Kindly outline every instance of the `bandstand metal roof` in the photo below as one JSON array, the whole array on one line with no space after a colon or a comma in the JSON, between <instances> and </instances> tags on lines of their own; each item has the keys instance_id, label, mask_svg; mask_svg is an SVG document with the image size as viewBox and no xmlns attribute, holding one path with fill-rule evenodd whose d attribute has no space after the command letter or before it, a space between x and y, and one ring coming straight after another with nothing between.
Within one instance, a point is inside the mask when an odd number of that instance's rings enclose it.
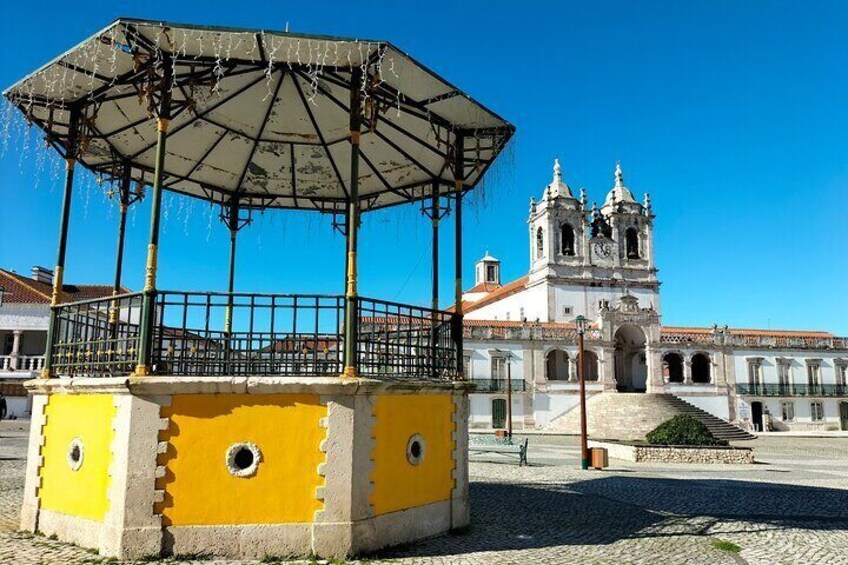
<instances>
[{"instance_id":1,"label":"bandstand metal roof","mask_svg":"<svg viewBox=\"0 0 848 565\"><path fill-rule=\"evenodd\" d=\"M241 205L262 208L293 208L341 211L348 199L350 152L350 89L360 68L364 116L360 150L359 195L363 211L430 197L436 180L443 195L455 191L452 163L457 134L464 136L464 185L467 190L476 185L515 131L513 126L388 42L305 35L271 31L205 27L121 18L7 89L3 95L47 134L48 141L63 154L67 151L70 107L80 110L80 163L99 174L115 176L128 163L135 179L149 184L154 164L157 134L153 111L157 103L163 74L171 74L171 116L164 172L166 189L223 204L237 194Z\"/></svg>"}]
</instances>

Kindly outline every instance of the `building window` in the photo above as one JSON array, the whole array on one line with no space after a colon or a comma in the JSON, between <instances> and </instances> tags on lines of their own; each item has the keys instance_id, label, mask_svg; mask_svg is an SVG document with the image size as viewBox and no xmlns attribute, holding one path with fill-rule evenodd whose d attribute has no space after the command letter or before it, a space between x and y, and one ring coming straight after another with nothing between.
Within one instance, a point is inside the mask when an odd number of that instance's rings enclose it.
<instances>
[{"instance_id":1,"label":"building window","mask_svg":"<svg viewBox=\"0 0 848 565\"><path fill-rule=\"evenodd\" d=\"M494 380L506 380L507 376L506 367L506 358L501 356L491 357L491 378Z\"/></svg>"},{"instance_id":2,"label":"building window","mask_svg":"<svg viewBox=\"0 0 848 565\"><path fill-rule=\"evenodd\" d=\"M563 314L564 316L568 316L572 314L573 312L573 307L571 306L564 306L563 309Z\"/></svg>"},{"instance_id":3,"label":"building window","mask_svg":"<svg viewBox=\"0 0 848 565\"><path fill-rule=\"evenodd\" d=\"M848 383L848 364L843 362L835 364L836 378L836 384L841 387L845 387Z\"/></svg>"},{"instance_id":4,"label":"building window","mask_svg":"<svg viewBox=\"0 0 848 565\"><path fill-rule=\"evenodd\" d=\"M505 317L505 318L508 322L511 318L510 312L508 311L507 310Z\"/></svg>"},{"instance_id":5,"label":"building window","mask_svg":"<svg viewBox=\"0 0 848 565\"><path fill-rule=\"evenodd\" d=\"M626 244L626 255L628 259L640 259L639 244L639 238L637 229L635 227L631 227L626 230L625 236Z\"/></svg>"},{"instance_id":6,"label":"building window","mask_svg":"<svg viewBox=\"0 0 848 565\"><path fill-rule=\"evenodd\" d=\"M794 410L794 402L790 401L781 402L782 421L794 421L795 417Z\"/></svg>"},{"instance_id":7,"label":"building window","mask_svg":"<svg viewBox=\"0 0 848 565\"><path fill-rule=\"evenodd\" d=\"M777 359L777 366L778 380L779 386L783 389L788 388L791 382L790 363L789 359Z\"/></svg>"},{"instance_id":8,"label":"building window","mask_svg":"<svg viewBox=\"0 0 848 565\"><path fill-rule=\"evenodd\" d=\"M762 358L755 358L753 359L748 359L748 384L754 387L758 386L762 384Z\"/></svg>"},{"instance_id":9,"label":"building window","mask_svg":"<svg viewBox=\"0 0 848 565\"><path fill-rule=\"evenodd\" d=\"M598 309L601 310L608 310L610 307L610 301L606 299L602 299L598 301Z\"/></svg>"},{"instance_id":10,"label":"building window","mask_svg":"<svg viewBox=\"0 0 848 565\"><path fill-rule=\"evenodd\" d=\"M463 370L464 374L467 379L472 379L471 367L472 368L470 355L463 355Z\"/></svg>"},{"instance_id":11,"label":"building window","mask_svg":"<svg viewBox=\"0 0 848 565\"><path fill-rule=\"evenodd\" d=\"M486 282L492 283L496 283L497 281L496 269L495 265L486 265Z\"/></svg>"},{"instance_id":12,"label":"building window","mask_svg":"<svg viewBox=\"0 0 848 565\"><path fill-rule=\"evenodd\" d=\"M821 365L821 361L817 359L809 359L806 361L807 365L807 376L808 384L811 389L817 389L821 384L820 371Z\"/></svg>"},{"instance_id":13,"label":"building window","mask_svg":"<svg viewBox=\"0 0 848 565\"><path fill-rule=\"evenodd\" d=\"M822 402L814 401L816 402L811 402L811 417L812 421L822 421L824 418L823 410L823 406Z\"/></svg>"},{"instance_id":14,"label":"building window","mask_svg":"<svg viewBox=\"0 0 848 565\"><path fill-rule=\"evenodd\" d=\"M525 310L526 309L523 306L519 308L520 320L521 321L523 322L526 321Z\"/></svg>"},{"instance_id":15,"label":"building window","mask_svg":"<svg viewBox=\"0 0 848 565\"><path fill-rule=\"evenodd\" d=\"M542 258L544 250L544 243L543 228L539 227L536 234L536 250L537 258Z\"/></svg>"},{"instance_id":16,"label":"building window","mask_svg":"<svg viewBox=\"0 0 848 565\"><path fill-rule=\"evenodd\" d=\"M564 255L571 256L575 255L575 236L573 227L566 223L561 226L561 253Z\"/></svg>"}]
</instances>

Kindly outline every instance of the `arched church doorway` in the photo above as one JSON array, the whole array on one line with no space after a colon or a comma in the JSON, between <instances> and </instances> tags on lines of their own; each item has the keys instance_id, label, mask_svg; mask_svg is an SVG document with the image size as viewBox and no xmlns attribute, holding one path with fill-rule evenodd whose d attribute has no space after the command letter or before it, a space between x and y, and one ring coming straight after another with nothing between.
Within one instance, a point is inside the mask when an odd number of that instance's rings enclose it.
<instances>
[{"instance_id":1,"label":"arched church doorway","mask_svg":"<svg viewBox=\"0 0 848 565\"><path fill-rule=\"evenodd\" d=\"M646 339L643 330L636 326L626 325L619 328L615 334L615 376L617 384L617 389L621 392L646 392L647 386Z\"/></svg>"}]
</instances>

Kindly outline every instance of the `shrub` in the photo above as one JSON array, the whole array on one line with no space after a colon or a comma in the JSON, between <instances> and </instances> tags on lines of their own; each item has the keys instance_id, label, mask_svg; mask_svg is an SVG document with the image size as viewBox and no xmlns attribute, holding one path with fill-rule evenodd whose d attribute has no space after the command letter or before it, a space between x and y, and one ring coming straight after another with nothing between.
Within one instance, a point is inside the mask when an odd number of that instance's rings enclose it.
<instances>
[{"instance_id":1,"label":"shrub","mask_svg":"<svg viewBox=\"0 0 848 565\"><path fill-rule=\"evenodd\" d=\"M671 445L704 446L727 445L726 441L714 437L706 426L690 415L686 414L679 414L661 424L646 435L648 443L654 445Z\"/></svg>"}]
</instances>

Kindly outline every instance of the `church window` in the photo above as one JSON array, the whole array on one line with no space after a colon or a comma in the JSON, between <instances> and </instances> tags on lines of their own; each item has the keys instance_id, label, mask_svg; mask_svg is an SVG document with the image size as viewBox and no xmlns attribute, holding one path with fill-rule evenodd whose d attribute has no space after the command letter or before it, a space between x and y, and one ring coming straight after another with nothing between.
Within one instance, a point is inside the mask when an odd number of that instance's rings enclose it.
<instances>
[{"instance_id":1,"label":"church window","mask_svg":"<svg viewBox=\"0 0 848 565\"><path fill-rule=\"evenodd\" d=\"M497 283L496 268L494 265L486 265L486 282L493 283Z\"/></svg>"},{"instance_id":2,"label":"church window","mask_svg":"<svg viewBox=\"0 0 848 565\"><path fill-rule=\"evenodd\" d=\"M792 421L795 419L794 408L794 401L785 401L781 403L782 421Z\"/></svg>"},{"instance_id":3,"label":"church window","mask_svg":"<svg viewBox=\"0 0 848 565\"><path fill-rule=\"evenodd\" d=\"M602 299L598 301L598 309L601 310L608 310L610 307L610 301L606 299Z\"/></svg>"},{"instance_id":4,"label":"church window","mask_svg":"<svg viewBox=\"0 0 848 565\"><path fill-rule=\"evenodd\" d=\"M572 314L573 312L573 307L571 306L564 306L563 309L563 315L567 316Z\"/></svg>"},{"instance_id":5,"label":"church window","mask_svg":"<svg viewBox=\"0 0 848 565\"><path fill-rule=\"evenodd\" d=\"M692 382L696 384L708 384L710 381L711 375L710 377L711 362L707 354L702 353L698 353L693 356L691 361L692 375Z\"/></svg>"},{"instance_id":6,"label":"church window","mask_svg":"<svg viewBox=\"0 0 848 565\"><path fill-rule=\"evenodd\" d=\"M666 354L663 358L663 375L665 380L670 383L684 383L683 364L683 359L681 355L677 353L672 352Z\"/></svg>"},{"instance_id":7,"label":"church window","mask_svg":"<svg viewBox=\"0 0 848 565\"><path fill-rule=\"evenodd\" d=\"M635 227L631 227L626 230L625 236L626 244L626 255L628 259L640 259L639 242L639 237L637 229Z\"/></svg>"},{"instance_id":8,"label":"church window","mask_svg":"<svg viewBox=\"0 0 848 565\"><path fill-rule=\"evenodd\" d=\"M537 258L543 258L544 244L543 228L539 227L536 234L536 250Z\"/></svg>"},{"instance_id":9,"label":"church window","mask_svg":"<svg viewBox=\"0 0 848 565\"><path fill-rule=\"evenodd\" d=\"M818 401L813 401L815 402L811 402L811 417L812 421L820 421L824 419L823 406L822 402Z\"/></svg>"},{"instance_id":10,"label":"church window","mask_svg":"<svg viewBox=\"0 0 848 565\"><path fill-rule=\"evenodd\" d=\"M560 250L563 255L570 256L575 255L575 237L574 230L571 225L566 223L561 226L561 240L560 244L561 248Z\"/></svg>"}]
</instances>

